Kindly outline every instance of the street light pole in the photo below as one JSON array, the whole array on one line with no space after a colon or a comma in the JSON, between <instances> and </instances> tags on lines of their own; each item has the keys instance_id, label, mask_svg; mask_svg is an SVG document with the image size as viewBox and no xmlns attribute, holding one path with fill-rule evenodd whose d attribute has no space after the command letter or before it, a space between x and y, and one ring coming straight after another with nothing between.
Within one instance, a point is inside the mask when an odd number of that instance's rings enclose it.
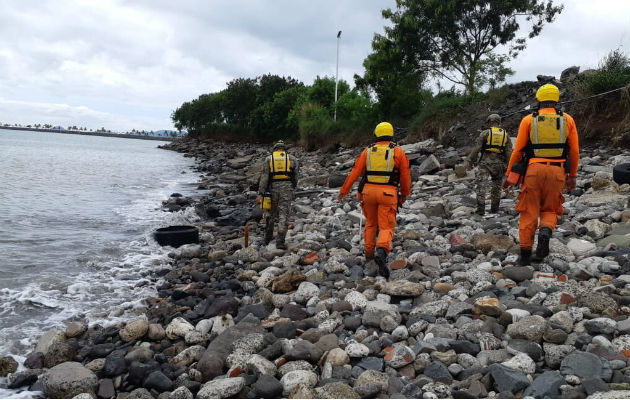
<instances>
[{"instance_id":1,"label":"street light pole","mask_svg":"<svg viewBox=\"0 0 630 400\"><path fill-rule=\"evenodd\" d=\"M335 90L335 94L334 115L334 121L336 121L337 108L338 88L338 77L339 57L339 48L340 38L342 31L340 30L337 35L337 47L336 68L336 75Z\"/></svg>"}]
</instances>

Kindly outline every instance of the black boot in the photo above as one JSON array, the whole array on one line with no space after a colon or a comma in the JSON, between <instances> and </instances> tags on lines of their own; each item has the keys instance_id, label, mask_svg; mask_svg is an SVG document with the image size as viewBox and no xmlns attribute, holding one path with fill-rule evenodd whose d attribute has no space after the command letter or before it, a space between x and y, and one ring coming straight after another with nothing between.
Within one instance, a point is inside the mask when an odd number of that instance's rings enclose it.
<instances>
[{"instance_id":1,"label":"black boot","mask_svg":"<svg viewBox=\"0 0 630 400\"><path fill-rule=\"evenodd\" d=\"M531 260L532 250L530 249L525 249L521 248L520 252L520 256L519 263L522 266L527 266L531 264Z\"/></svg>"},{"instance_id":2,"label":"black boot","mask_svg":"<svg viewBox=\"0 0 630 400\"><path fill-rule=\"evenodd\" d=\"M385 249L383 248L377 248L375 258L375 260L376 264L377 262L379 275L383 276L386 280L387 279L389 278L390 274L389 270L386 264L387 262L387 253Z\"/></svg>"},{"instance_id":3,"label":"black boot","mask_svg":"<svg viewBox=\"0 0 630 400\"><path fill-rule=\"evenodd\" d=\"M285 241L286 236L286 232L279 232L276 241L276 248L286 250L287 248Z\"/></svg>"},{"instance_id":4,"label":"black boot","mask_svg":"<svg viewBox=\"0 0 630 400\"><path fill-rule=\"evenodd\" d=\"M535 261L542 261L549 253L549 244L552 233L551 228L546 227L539 228L537 248L535 254Z\"/></svg>"},{"instance_id":5,"label":"black boot","mask_svg":"<svg viewBox=\"0 0 630 400\"><path fill-rule=\"evenodd\" d=\"M265 236L264 241L265 245L267 245L273 240L274 226L273 222L272 222L268 219L266 223L265 230Z\"/></svg>"},{"instance_id":6,"label":"black boot","mask_svg":"<svg viewBox=\"0 0 630 400\"><path fill-rule=\"evenodd\" d=\"M491 203L490 213L497 213L499 210L499 203Z\"/></svg>"},{"instance_id":7,"label":"black boot","mask_svg":"<svg viewBox=\"0 0 630 400\"><path fill-rule=\"evenodd\" d=\"M477 214L481 216L485 215L485 204L479 204L477 205L476 214Z\"/></svg>"}]
</instances>

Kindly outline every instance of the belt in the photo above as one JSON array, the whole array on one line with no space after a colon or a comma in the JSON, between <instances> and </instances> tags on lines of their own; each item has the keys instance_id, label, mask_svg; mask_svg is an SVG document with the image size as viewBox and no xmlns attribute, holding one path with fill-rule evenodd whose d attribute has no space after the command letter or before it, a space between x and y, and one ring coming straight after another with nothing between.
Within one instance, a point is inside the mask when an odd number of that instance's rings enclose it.
<instances>
[{"instance_id":1,"label":"belt","mask_svg":"<svg viewBox=\"0 0 630 400\"><path fill-rule=\"evenodd\" d=\"M540 164L542 164L552 166L564 167L565 162L560 162L542 161L535 161L531 163Z\"/></svg>"}]
</instances>

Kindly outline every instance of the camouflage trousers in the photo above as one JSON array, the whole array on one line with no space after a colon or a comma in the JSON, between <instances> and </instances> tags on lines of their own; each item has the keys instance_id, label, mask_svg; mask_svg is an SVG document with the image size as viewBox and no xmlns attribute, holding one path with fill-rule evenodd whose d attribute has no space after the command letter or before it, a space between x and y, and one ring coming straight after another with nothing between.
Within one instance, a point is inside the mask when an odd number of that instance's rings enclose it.
<instances>
[{"instance_id":1,"label":"camouflage trousers","mask_svg":"<svg viewBox=\"0 0 630 400\"><path fill-rule=\"evenodd\" d=\"M277 222L278 226L278 232L277 243L284 243L288 228L289 218L290 218L292 202L294 197L294 190L290 182L279 182L273 184L271 191L272 203L272 207L270 215L267 218L267 222L265 232L265 238L266 242L270 242L273 239L274 227Z\"/></svg>"},{"instance_id":2,"label":"camouflage trousers","mask_svg":"<svg viewBox=\"0 0 630 400\"><path fill-rule=\"evenodd\" d=\"M503 168L498 168L495 166L489 167L484 165L480 165L476 176L477 180L476 195L478 209L485 209L485 204L487 192L490 191L491 205L491 211L495 212L498 210L501 197L501 189L504 170Z\"/></svg>"}]
</instances>

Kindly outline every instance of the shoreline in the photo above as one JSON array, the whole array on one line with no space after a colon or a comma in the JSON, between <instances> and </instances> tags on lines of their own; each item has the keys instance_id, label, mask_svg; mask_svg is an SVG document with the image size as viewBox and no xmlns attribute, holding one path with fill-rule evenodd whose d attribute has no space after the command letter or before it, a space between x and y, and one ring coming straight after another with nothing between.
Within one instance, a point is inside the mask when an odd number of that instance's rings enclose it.
<instances>
[{"instance_id":1,"label":"shoreline","mask_svg":"<svg viewBox=\"0 0 630 400\"><path fill-rule=\"evenodd\" d=\"M172 142L180 138L164 137L160 137L144 136L128 134L120 134L101 132L89 132L70 130L53 129L37 128L19 127L9 126L11 127L0 126L0 129L41 132L68 134L81 135L86 136L90 136L111 137L132 139L153 140Z\"/></svg>"},{"instance_id":2,"label":"shoreline","mask_svg":"<svg viewBox=\"0 0 630 400\"><path fill-rule=\"evenodd\" d=\"M71 322L65 332L45 333L37 346L41 354L31 354L24 364L32 370L12 375L9 381L39 385L48 396L61 393L62 383L72 379L79 391L102 397L135 398L160 397L203 398L231 396L349 398L402 395L406 397L499 396L500 392L580 395L588 389L573 364L593 366L608 389L630 389L628 359L618 348L630 346L624 339L630 292L625 286L630 269L626 253L597 246L590 235L596 230L596 219L614 231L627 225L612 225L630 217L622 212L629 190L619 193L601 173L610 167L597 161L614 154L605 149L591 149L577 181L582 193L566 197L571 206L551 252L556 255L538 271L515 266L513 199L503 199L501 215L484 219L472 215L469 180L451 179L452 169L462 154L428 141L407 146L414 168L414 190L409 203L401 209L391 261L392 276L389 282L375 276L375 266L362 259L358 230L360 213L354 200L340 207L328 187L351 167L357 148L330 154L297 152L304 167L299 187L312 190L309 197L297 197L286 251L260 245L260 230L252 211L259 162L268 150L251 145L204 142L176 142L165 146L196 158L196 171L205 174L199 185L209 193L190 204L203 218L200 227L201 245L189 245L171 251L172 268L155 273L157 298L148 299L144 317L104 329ZM250 246L243 249L243 225L250 220ZM612 236L600 225L604 237ZM559 378L566 387L560 392Z\"/></svg>"}]
</instances>

